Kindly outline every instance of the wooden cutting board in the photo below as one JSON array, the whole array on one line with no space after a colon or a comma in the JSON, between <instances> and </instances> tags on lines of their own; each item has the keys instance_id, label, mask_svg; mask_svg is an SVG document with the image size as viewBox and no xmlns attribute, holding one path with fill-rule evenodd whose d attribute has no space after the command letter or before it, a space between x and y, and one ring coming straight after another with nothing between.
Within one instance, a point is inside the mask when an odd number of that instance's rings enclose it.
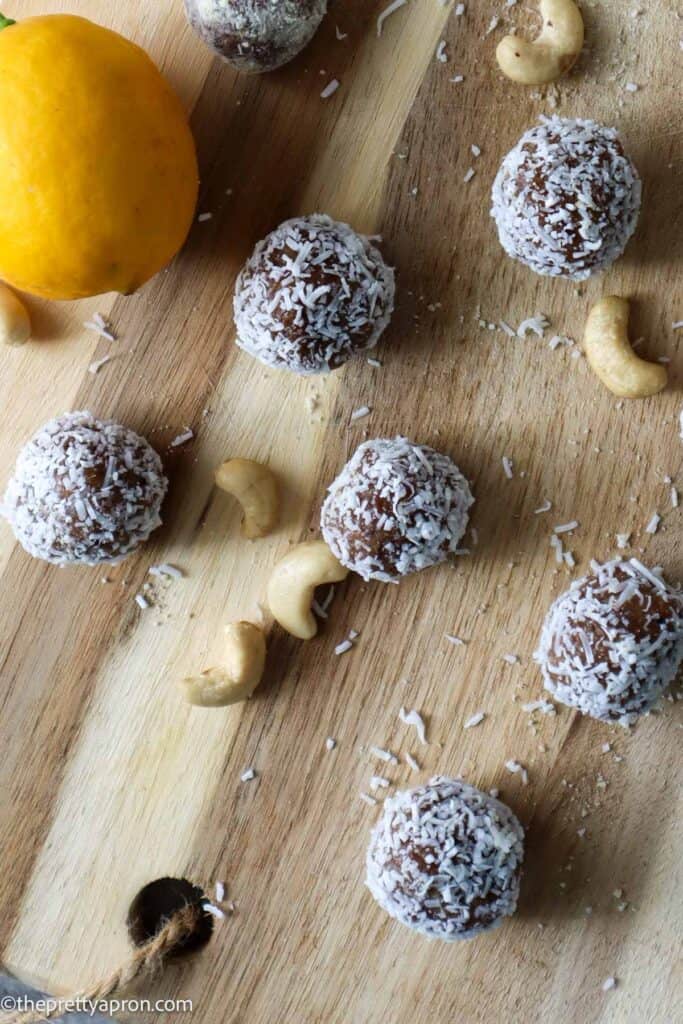
<instances>
[{"instance_id":1,"label":"wooden cutting board","mask_svg":"<svg viewBox=\"0 0 683 1024\"><path fill-rule=\"evenodd\" d=\"M557 567L548 541L553 526L576 518L581 524L568 541L582 573L591 559L614 556L616 532L632 533L632 553L683 577L680 512L670 508L667 474L683 488L678 419L681 402L682 289L681 20L670 0L583 2L589 47L574 75L543 95L503 81L492 60L496 41L517 15L501 1L468 4L462 17L438 0L413 0L376 31L378 0L338 0L310 50L290 67L266 77L247 78L218 63L187 28L180 0L5 0L7 16L71 10L112 26L148 48L191 108L202 168L201 212L210 212L172 267L133 297L50 305L31 302L38 338L23 350L0 352L0 486L4 486L20 445L50 416L80 407L143 431L164 455L173 482L162 529L139 555L110 571L56 569L28 558L0 523L0 955L7 968L56 992L85 986L127 956L126 910L141 885L165 874L184 876L208 887L223 879L237 905L203 953L142 987L144 996L193 999L195 1024L480 1022L680 1021L680 791L681 705L670 704L628 734L568 712L536 720L520 706L543 695L532 655L546 608L572 577ZM325 630L307 645L272 630L267 680L249 705L214 712L187 708L174 689L177 679L220 659L223 624L259 615L269 569L290 543L315 535L324 489L362 439L401 433L449 452L474 483L477 542L468 558L389 587L351 579L338 590ZM377 768L368 750L373 744L416 755L424 769L418 777L403 764L384 772L401 788L437 772L459 774L483 788L497 786L528 828L526 872L519 914L493 934L454 947L430 943L387 919L362 885L366 839L378 812L358 798ZM304 380L264 369L233 345L231 295L236 272L257 239L287 216L321 210L385 238L384 250L398 272L398 310L372 368L362 358L329 377ZM583 286L542 279L503 257L488 213L490 185L501 158L541 113L556 111L617 124L646 182L639 233L612 272ZM580 338L589 305L605 292L633 297L633 330L647 354L671 358L671 388L648 402L617 403L573 350L547 346L554 333ZM286 483L286 517L277 535L250 545L239 539L239 510L212 486L213 466L234 455L268 460ZM183 568L185 579L155 588L154 607L142 612L135 602L151 566L164 560ZM545 339L511 340L487 324L518 323L539 311L552 322ZM81 325L97 310L110 316L121 340L101 343ZM400 705L420 709L428 723L428 747L397 719ZM336 658L332 650L354 628L361 633L352 652ZM503 767L513 757L528 769L528 787ZM169 442L189 427L194 441L169 452ZM480 709L488 716L478 728L463 731L463 722ZM106 353L116 357L94 377L87 367ZM656 536L643 531L655 510L663 517ZM319 94L333 77L341 87L327 102ZM370 405L371 417L350 424L354 408ZM514 479L503 475L502 455L514 460ZM250 765L259 777L243 785L239 775ZM605 994L601 983L613 974L619 987ZM448 61L434 58L443 39ZM454 648L446 632L468 641ZM548 498L552 512L533 515Z\"/></svg>"}]
</instances>

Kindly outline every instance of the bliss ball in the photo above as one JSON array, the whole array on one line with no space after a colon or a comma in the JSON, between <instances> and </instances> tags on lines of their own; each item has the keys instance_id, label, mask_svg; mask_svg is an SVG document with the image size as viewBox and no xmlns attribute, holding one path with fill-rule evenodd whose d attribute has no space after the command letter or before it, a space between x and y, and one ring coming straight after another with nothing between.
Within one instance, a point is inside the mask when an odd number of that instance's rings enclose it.
<instances>
[{"instance_id":1,"label":"bliss ball","mask_svg":"<svg viewBox=\"0 0 683 1024\"><path fill-rule=\"evenodd\" d=\"M423 787L401 792L385 800L382 816L372 832L366 860L366 883L376 901L393 918L428 937L451 941L471 938L498 925L516 910L524 850L524 832L516 816L505 804L470 785L444 777L436 777Z\"/></svg>"},{"instance_id":2,"label":"bliss ball","mask_svg":"<svg viewBox=\"0 0 683 1024\"><path fill-rule=\"evenodd\" d=\"M545 620L536 659L541 667L546 688L561 702L601 721L628 725L652 707L675 678L683 662L683 593L669 586L656 574L633 559L592 565L592 573L576 582L554 602Z\"/></svg>"},{"instance_id":3,"label":"bliss ball","mask_svg":"<svg viewBox=\"0 0 683 1024\"><path fill-rule=\"evenodd\" d=\"M641 204L641 182L635 167L626 155L616 131L589 120L575 120L552 116L526 132L504 159L493 186L491 212L496 223L501 244L507 253L539 274L582 280L604 270L621 256L636 227Z\"/></svg>"},{"instance_id":4,"label":"bliss ball","mask_svg":"<svg viewBox=\"0 0 683 1024\"><path fill-rule=\"evenodd\" d=\"M160 508L168 487L160 458L146 440L131 430L114 422L98 420L88 412L73 412L50 421L27 443L18 456L14 473L7 486L2 512L11 525L17 539L30 555L58 565L76 564L89 565L118 562L144 542L161 523Z\"/></svg>"},{"instance_id":5,"label":"bliss ball","mask_svg":"<svg viewBox=\"0 0 683 1024\"><path fill-rule=\"evenodd\" d=\"M354 355L373 348L389 322L393 311L395 287L393 270L386 265L381 254L368 238L357 233L347 224L334 221L327 216L317 214L286 221L259 243L238 277L235 290L234 311L238 345L268 366L290 370L301 375L325 373L338 368Z\"/></svg>"},{"instance_id":6,"label":"bliss ball","mask_svg":"<svg viewBox=\"0 0 683 1024\"><path fill-rule=\"evenodd\" d=\"M397 583L402 576L433 566L456 552L468 522L468 510L474 501L468 482L451 459L429 447L412 443L403 437L370 440L361 445L330 487L321 511L321 526L324 540L341 563L367 580L373 579Z\"/></svg>"},{"instance_id":7,"label":"bliss ball","mask_svg":"<svg viewBox=\"0 0 683 1024\"><path fill-rule=\"evenodd\" d=\"M326 13L328 0L184 0L189 22L205 43L237 69L246 72L263 72L273 70L292 60L312 39Z\"/></svg>"}]
</instances>

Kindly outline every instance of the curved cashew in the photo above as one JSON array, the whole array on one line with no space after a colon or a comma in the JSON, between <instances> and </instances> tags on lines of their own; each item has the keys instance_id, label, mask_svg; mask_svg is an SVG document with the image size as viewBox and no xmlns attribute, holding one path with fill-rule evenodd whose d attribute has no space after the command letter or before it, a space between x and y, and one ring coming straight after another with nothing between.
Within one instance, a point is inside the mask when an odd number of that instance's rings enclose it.
<instances>
[{"instance_id":1,"label":"curved cashew","mask_svg":"<svg viewBox=\"0 0 683 1024\"><path fill-rule=\"evenodd\" d=\"M215 480L218 487L234 496L242 506L244 514L242 525L242 534L245 538L253 539L265 536L276 527L279 517L279 492L276 478L269 468L255 461L240 458L236 458L222 464L215 472Z\"/></svg>"},{"instance_id":2,"label":"curved cashew","mask_svg":"<svg viewBox=\"0 0 683 1024\"><path fill-rule=\"evenodd\" d=\"M243 621L226 626L225 667L208 669L197 676L184 679L180 685L186 701L192 705L204 707L221 707L245 701L252 695L262 678L266 656L266 640L263 631L251 623Z\"/></svg>"},{"instance_id":3,"label":"curved cashew","mask_svg":"<svg viewBox=\"0 0 683 1024\"><path fill-rule=\"evenodd\" d=\"M317 622L310 608L316 586L340 582L348 576L348 571L334 556L323 540L319 540L296 545L276 565L269 580L267 592L268 605L275 619L290 634L302 640L312 639L317 634Z\"/></svg>"},{"instance_id":4,"label":"curved cashew","mask_svg":"<svg viewBox=\"0 0 683 1024\"><path fill-rule=\"evenodd\" d=\"M20 346L30 339L31 329L29 314L21 300L5 285L0 283L0 343L12 346Z\"/></svg>"},{"instance_id":5,"label":"curved cashew","mask_svg":"<svg viewBox=\"0 0 683 1024\"><path fill-rule=\"evenodd\" d=\"M573 0L540 0L539 9L543 22L543 27L538 37L531 42L519 36L509 35L502 39L496 50L496 57L501 71L511 80L527 85L541 85L555 81L570 69L579 57L584 41L584 23L579 9Z\"/></svg>"},{"instance_id":6,"label":"curved cashew","mask_svg":"<svg viewBox=\"0 0 683 1024\"><path fill-rule=\"evenodd\" d=\"M593 306L589 314L584 335L584 351L590 366L607 388L620 397L629 398L641 398L651 396L663 390L667 382L667 371L664 365L643 360L635 354L628 341L629 302L623 298L612 296L603 299Z\"/></svg>"}]
</instances>

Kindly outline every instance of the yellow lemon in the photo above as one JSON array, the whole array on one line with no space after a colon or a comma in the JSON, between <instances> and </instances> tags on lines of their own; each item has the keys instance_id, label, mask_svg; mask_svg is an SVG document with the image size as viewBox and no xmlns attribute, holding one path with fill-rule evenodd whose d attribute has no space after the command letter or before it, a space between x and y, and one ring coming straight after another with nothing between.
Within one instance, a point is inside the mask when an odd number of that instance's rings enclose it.
<instances>
[{"instance_id":1,"label":"yellow lemon","mask_svg":"<svg viewBox=\"0 0 683 1024\"><path fill-rule=\"evenodd\" d=\"M30 18L14 24L0 15L0 277L21 290L49 298L70 299L112 291L132 293L172 259L185 240L193 218L198 188L198 175L194 143L181 102L144 51L120 35L77 16L55 15Z\"/></svg>"}]
</instances>

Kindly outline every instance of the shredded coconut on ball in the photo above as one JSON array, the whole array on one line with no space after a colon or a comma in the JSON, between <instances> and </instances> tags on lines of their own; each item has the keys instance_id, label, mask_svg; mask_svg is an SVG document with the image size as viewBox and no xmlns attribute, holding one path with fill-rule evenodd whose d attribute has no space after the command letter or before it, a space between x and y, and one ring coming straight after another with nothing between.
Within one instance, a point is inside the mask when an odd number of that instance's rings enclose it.
<instances>
[{"instance_id":1,"label":"shredded coconut on ball","mask_svg":"<svg viewBox=\"0 0 683 1024\"><path fill-rule=\"evenodd\" d=\"M321 512L321 527L325 541L342 564L365 578L395 583L403 576L437 564L456 552L468 522L468 510L474 501L468 482L451 458L429 447L411 443L404 436L391 439L375 439L361 445L330 487Z\"/></svg>"},{"instance_id":2,"label":"shredded coconut on ball","mask_svg":"<svg viewBox=\"0 0 683 1024\"><path fill-rule=\"evenodd\" d=\"M593 574L577 581L554 602L545 621L535 658L541 667L546 689L562 702L600 720L628 725L654 705L675 678L683 662L683 592L671 587L636 560L626 561L614 560L601 565L593 563Z\"/></svg>"},{"instance_id":3,"label":"shredded coconut on ball","mask_svg":"<svg viewBox=\"0 0 683 1024\"><path fill-rule=\"evenodd\" d=\"M239 70L250 72L261 72L273 70L293 59L311 40L326 13L328 0L185 0L185 7L191 24L206 43Z\"/></svg>"},{"instance_id":4,"label":"shredded coconut on ball","mask_svg":"<svg viewBox=\"0 0 683 1024\"><path fill-rule=\"evenodd\" d=\"M348 225L319 214L287 220L259 243L238 278L235 289L234 312L238 345L269 366L288 369L303 375L328 372L342 365L353 355L372 349L389 323L394 305L394 271L386 265L380 252L366 237L357 233Z\"/></svg>"},{"instance_id":5,"label":"shredded coconut on ball","mask_svg":"<svg viewBox=\"0 0 683 1024\"><path fill-rule=\"evenodd\" d=\"M146 440L131 430L114 422L98 420L87 412L72 412L50 421L27 443L18 456L14 474L8 484L1 512L10 523L19 542L33 556L59 565L113 563L123 559L140 544L161 524L160 509L167 490L167 483L159 456Z\"/></svg>"},{"instance_id":6,"label":"shredded coconut on ball","mask_svg":"<svg viewBox=\"0 0 683 1024\"><path fill-rule=\"evenodd\" d=\"M605 269L621 256L636 227L641 203L641 181L633 164L625 154L617 132L589 120L574 120L553 116L541 118L541 123L525 133L504 159L493 185L491 213L496 223L501 244L507 253L540 274L582 280Z\"/></svg>"},{"instance_id":7,"label":"shredded coconut on ball","mask_svg":"<svg viewBox=\"0 0 683 1024\"><path fill-rule=\"evenodd\" d=\"M366 883L376 901L393 918L428 937L451 941L471 938L500 924L503 918L514 913L517 905L523 856L524 831L515 815L505 804L468 784L443 777L436 777L423 787L401 792L385 800L382 815L372 833L366 860Z\"/></svg>"}]
</instances>

